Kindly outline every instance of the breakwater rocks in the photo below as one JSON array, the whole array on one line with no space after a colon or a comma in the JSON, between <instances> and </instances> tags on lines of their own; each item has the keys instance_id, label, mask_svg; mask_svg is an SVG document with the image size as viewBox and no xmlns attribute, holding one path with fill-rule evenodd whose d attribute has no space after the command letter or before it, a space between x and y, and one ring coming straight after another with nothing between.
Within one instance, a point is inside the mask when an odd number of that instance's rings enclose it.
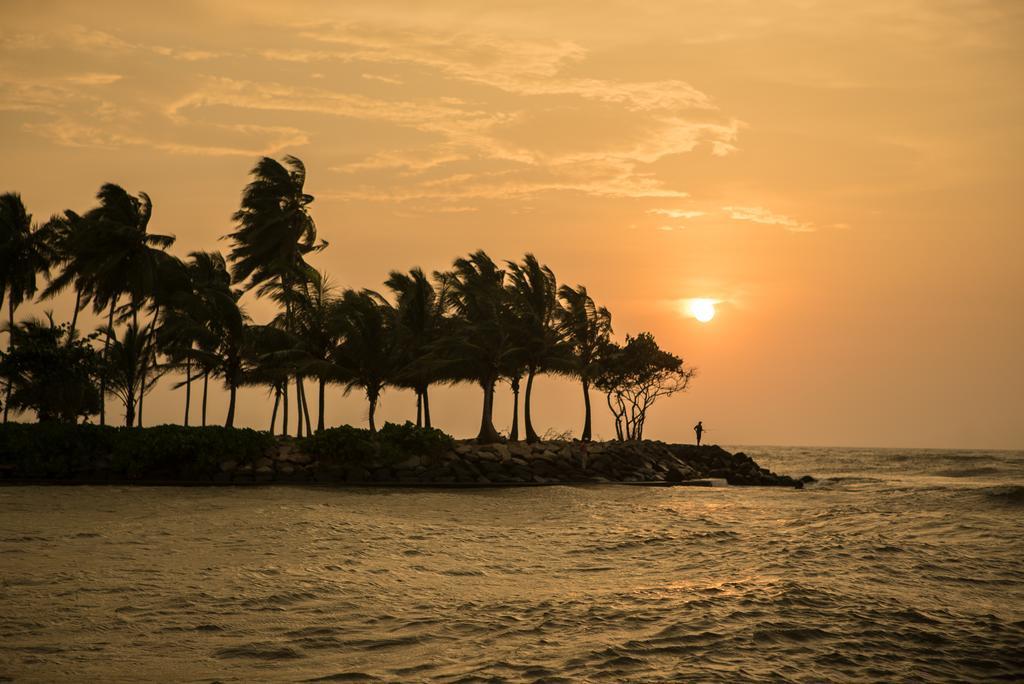
<instances>
[{"instance_id":1,"label":"breakwater rocks","mask_svg":"<svg viewBox=\"0 0 1024 684\"><path fill-rule=\"evenodd\" d=\"M356 458L344 453L311 453L295 441L283 440L272 454L244 463L229 459L223 462L216 479L222 482L295 482L367 485L441 485L468 486L579 483L659 483L680 484L704 478L722 479L732 485L786 486L800 488L810 477L799 480L770 472L742 453L732 454L719 447L670 444L655 441L590 443L557 441L479 445L472 441L457 441L451 447L432 454L400 453L361 454Z\"/></svg>"}]
</instances>

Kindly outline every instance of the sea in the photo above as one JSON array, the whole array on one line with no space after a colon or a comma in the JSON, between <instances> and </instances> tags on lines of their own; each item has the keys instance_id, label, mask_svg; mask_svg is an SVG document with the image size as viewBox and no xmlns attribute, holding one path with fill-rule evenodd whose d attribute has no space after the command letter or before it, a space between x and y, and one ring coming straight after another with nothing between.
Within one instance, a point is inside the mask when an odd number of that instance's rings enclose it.
<instances>
[{"instance_id":1,"label":"sea","mask_svg":"<svg viewBox=\"0 0 1024 684\"><path fill-rule=\"evenodd\" d=\"M807 488L570 486L446 490L280 486L236 487L0 486L0 681L54 682L183 681L206 682L795 681L1024 681L1024 452L934 450L744 447L744 451L778 473L819 478Z\"/></svg>"}]
</instances>

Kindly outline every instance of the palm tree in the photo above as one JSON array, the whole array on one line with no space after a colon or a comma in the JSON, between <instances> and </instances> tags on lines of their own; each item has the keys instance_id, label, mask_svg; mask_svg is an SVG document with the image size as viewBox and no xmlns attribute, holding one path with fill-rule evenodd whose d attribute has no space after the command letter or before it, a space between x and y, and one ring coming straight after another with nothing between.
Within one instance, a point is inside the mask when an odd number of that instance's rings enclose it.
<instances>
[{"instance_id":1,"label":"palm tree","mask_svg":"<svg viewBox=\"0 0 1024 684\"><path fill-rule=\"evenodd\" d=\"M147 376L143 374L143 368L152 352L152 339L140 329L137 323L131 322L126 325L119 339L114 329L102 329L110 343L105 347L103 376L107 379L106 391L117 397L125 405L125 427L134 426L138 398L151 390L162 373L158 369Z\"/></svg>"},{"instance_id":2,"label":"palm tree","mask_svg":"<svg viewBox=\"0 0 1024 684\"><path fill-rule=\"evenodd\" d=\"M117 185L108 183L102 186L97 195L100 205L86 213L84 218L92 223L89 238L75 241L74 248L76 253L72 261L67 262L66 271L74 263L74 272L83 274L81 283L89 283L94 312L98 313L108 309L105 349L111 344L114 334L114 315L122 294L129 297L126 315L138 330L138 313L148 298L155 293L168 260L173 259L164 250L175 242L173 236L147 233L147 228L152 215L152 202L146 193L140 192L138 197L133 196ZM105 408L100 413L100 423L105 424ZM149 385L140 380L140 391ZM105 395L105 378L100 382ZM146 350L151 351L152 345L147 343ZM148 338L152 337L151 332L144 335Z\"/></svg>"},{"instance_id":3,"label":"palm tree","mask_svg":"<svg viewBox=\"0 0 1024 684\"><path fill-rule=\"evenodd\" d=\"M524 417L527 442L535 442L539 440L531 419L531 400L534 377L549 363L559 340L557 321L559 309L556 277L550 268L540 264L534 255L527 253L521 263L507 262L509 277L508 290L515 323L515 328L520 358L525 367L527 379L524 401ZM518 391L519 375L514 378L514 406L518 406ZM513 433L517 424L518 412L513 420Z\"/></svg>"},{"instance_id":4,"label":"palm tree","mask_svg":"<svg viewBox=\"0 0 1024 684\"><path fill-rule=\"evenodd\" d=\"M285 330L273 325L253 325L248 327L245 349L246 356L244 366L243 384L253 386L268 386L274 395L274 401L270 423L269 433L274 434L279 408L283 402L282 421L282 435L288 435L288 402L287 383L290 375L294 370L293 358L296 345L295 338Z\"/></svg>"},{"instance_id":5,"label":"palm tree","mask_svg":"<svg viewBox=\"0 0 1024 684\"><path fill-rule=\"evenodd\" d=\"M332 349L331 359L336 377L344 384L346 394L356 387L364 389L369 405L368 418L370 430L376 432L375 413L378 400L385 386L393 378L398 365L398 353L391 327L394 315L390 304L378 293L368 290L357 291L346 290L334 307L333 325L341 341Z\"/></svg>"},{"instance_id":6,"label":"palm tree","mask_svg":"<svg viewBox=\"0 0 1024 684\"><path fill-rule=\"evenodd\" d=\"M0 306L6 296L8 312L8 328L9 334L8 351L12 351L15 328L15 312L20 304L34 296L37 288L36 274L47 272L52 258L47 238L47 231L32 225L32 217L27 211L18 193L6 193L0 196ZM12 384L8 381L5 394L3 422L7 423Z\"/></svg>"},{"instance_id":7,"label":"palm tree","mask_svg":"<svg viewBox=\"0 0 1024 684\"><path fill-rule=\"evenodd\" d=\"M233 320L237 299L230 287L231 278L223 256L216 252L195 251L189 254L189 261L184 266L184 278L162 298L165 303L162 321L158 331L158 345L161 351L179 367L184 366L186 378L177 387L185 386L185 406L184 425L189 425L192 383L199 377L203 377L202 425L206 425L207 392L209 375L215 371L220 361L217 351L220 340L220 326L225 314ZM198 372L193 376L193 366Z\"/></svg>"},{"instance_id":8,"label":"palm tree","mask_svg":"<svg viewBox=\"0 0 1024 684\"><path fill-rule=\"evenodd\" d=\"M93 288L90 274L81 259L87 252L86 246L91 238L95 224L72 210L66 210L63 214L53 216L46 225L52 260L51 267L60 267L60 272L52 277L41 295L41 299L46 300L59 294L69 287L75 287L75 302L67 342L71 342L77 333L77 324L79 313L89 302Z\"/></svg>"},{"instance_id":9,"label":"palm tree","mask_svg":"<svg viewBox=\"0 0 1024 684\"><path fill-rule=\"evenodd\" d=\"M240 209L233 216L239 227L227 236L233 242L229 257L235 282L245 284L245 290L256 288L258 297L279 292L285 305L284 327L292 332L294 325L291 303L309 268L305 261L306 254L326 248L326 242L317 242L316 227L307 207L315 198L303 191L307 173L304 164L296 157L286 156L283 164L268 157L262 157L251 171L253 179L244 190ZM303 394L301 379L296 375L297 395L300 408Z\"/></svg>"},{"instance_id":10,"label":"palm tree","mask_svg":"<svg viewBox=\"0 0 1024 684\"><path fill-rule=\"evenodd\" d=\"M568 356L565 370L581 380L584 395L585 417L581 440L588 442L591 438L591 407L589 393L590 384L599 372L600 353L612 333L610 312L604 307L597 307L584 286L580 285L574 289L568 286L562 286L558 291L563 307L560 314L561 334L566 346Z\"/></svg>"},{"instance_id":11,"label":"palm tree","mask_svg":"<svg viewBox=\"0 0 1024 684\"><path fill-rule=\"evenodd\" d=\"M395 382L414 390L417 398L416 425L430 428L429 386L440 379L439 366L435 359L437 346L445 331L444 307L445 297L443 280L437 289L420 268L414 268L407 274L393 270L385 284L394 294L396 299L394 329L400 360Z\"/></svg>"},{"instance_id":12,"label":"palm tree","mask_svg":"<svg viewBox=\"0 0 1024 684\"><path fill-rule=\"evenodd\" d=\"M295 339L296 365L304 374L308 373L318 379L318 402L317 432L324 430L325 392L326 384L333 379L333 365L330 360L330 355L337 342L331 321L337 296L335 289L328 276L323 272L310 268L297 291L291 306ZM300 389L303 405L306 406L304 392Z\"/></svg>"},{"instance_id":13,"label":"palm tree","mask_svg":"<svg viewBox=\"0 0 1024 684\"><path fill-rule=\"evenodd\" d=\"M439 279L446 279L450 289L447 305L455 314L453 329L446 343L451 353L451 359L446 375L453 380L472 380L479 384L484 393L480 432L477 437L478 443L493 443L501 440L494 427L492 415L495 384L501 376L509 354L512 350L512 340L509 333L510 315L507 292L504 287L505 273L482 250L455 261L451 274L437 274Z\"/></svg>"}]
</instances>

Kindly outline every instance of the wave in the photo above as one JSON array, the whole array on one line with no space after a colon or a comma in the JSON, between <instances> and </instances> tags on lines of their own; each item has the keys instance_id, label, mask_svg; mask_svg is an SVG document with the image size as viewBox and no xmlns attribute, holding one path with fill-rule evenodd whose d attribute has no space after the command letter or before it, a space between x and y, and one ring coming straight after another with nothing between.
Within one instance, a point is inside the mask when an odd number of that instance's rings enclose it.
<instances>
[{"instance_id":1,"label":"wave","mask_svg":"<svg viewBox=\"0 0 1024 684\"><path fill-rule=\"evenodd\" d=\"M1024 506L1024 486L1020 485L1006 485L980 489L981 493L989 500L1006 505L1015 506Z\"/></svg>"}]
</instances>

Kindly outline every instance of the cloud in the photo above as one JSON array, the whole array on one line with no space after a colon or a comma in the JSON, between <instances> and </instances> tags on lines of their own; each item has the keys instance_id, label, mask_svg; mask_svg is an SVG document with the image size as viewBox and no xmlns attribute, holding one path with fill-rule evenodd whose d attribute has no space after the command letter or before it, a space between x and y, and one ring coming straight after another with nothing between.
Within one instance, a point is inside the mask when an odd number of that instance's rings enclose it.
<instances>
[{"instance_id":1,"label":"cloud","mask_svg":"<svg viewBox=\"0 0 1024 684\"><path fill-rule=\"evenodd\" d=\"M72 83L82 85L108 85L116 82L122 80L123 76L119 74L99 73L85 73L65 77L66 80Z\"/></svg>"},{"instance_id":2,"label":"cloud","mask_svg":"<svg viewBox=\"0 0 1024 684\"><path fill-rule=\"evenodd\" d=\"M648 213L661 216L680 219L690 219L700 217L706 215L704 211L694 210L668 209L656 208L654 209L649 209Z\"/></svg>"},{"instance_id":3,"label":"cloud","mask_svg":"<svg viewBox=\"0 0 1024 684\"><path fill-rule=\"evenodd\" d=\"M375 74L365 73L361 74L362 79L378 81L394 85L401 85L405 82L399 79Z\"/></svg>"},{"instance_id":4,"label":"cloud","mask_svg":"<svg viewBox=\"0 0 1024 684\"><path fill-rule=\"evenodd\" d=\"M811 223L798 221L788 216L774 213L764 207L756 206L751 207L733 206L726 206L721 208L734 220L749 221L761 224L778 225L792 232L813 232L817 228Z\"/></svg>"}]
</instances>

